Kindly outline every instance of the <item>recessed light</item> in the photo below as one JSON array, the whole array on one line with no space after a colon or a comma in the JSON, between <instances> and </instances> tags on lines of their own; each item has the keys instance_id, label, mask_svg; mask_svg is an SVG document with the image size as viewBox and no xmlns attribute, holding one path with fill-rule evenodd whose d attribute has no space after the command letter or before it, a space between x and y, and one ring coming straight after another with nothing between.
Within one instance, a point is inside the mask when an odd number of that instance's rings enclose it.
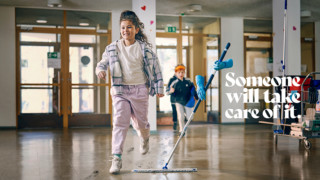
<instances>
[{"instance_id":1,"label":"recessed light","mask_svg":"<svg viewBox=\"0 0 320 180\"><path fill-rule=\"evenodd\" d=\"M62 4L61 0L48 0L47 5L50 7L62 7Z\"/></svg>"},{"instance_id":2,"label":"recessed light","mask_svg":"<svg viewBox=\"0 0 320 180\"><path fill-rule=\"evenodd\" d=\"M80 19L79 24L81 26L89 26L89 20L87 19Z\"/></svg>"},{"instance_id":3,"label":"recessed light","mask_svg":"<svg viewBox=\"0 0 320 180\"><path fill-rule=\"evenodd\" d=\"M47 20L43 19L39 19L35 21L38 23L43 24L47 23Z\"/></svg>"},{"instance_id":4,"label":"recessed light","mask_svg":"<svg viewBox=\"0 0 320 180\"><path fill-rule=\"evenodd\" d=\"M80 26L89 26L89 23L79 23Z\"/></svg>"},{"instance_id":5,"label":"recessed light","mask_svg":"<svg viewBox=\"0 0 320 180\"><path fill-rule=\"evenodd\" d=\"M198 4L191 4L189 7L188 11L191 12L197 12L202 10L202 5Z\"/></svg>"}]
</instances>

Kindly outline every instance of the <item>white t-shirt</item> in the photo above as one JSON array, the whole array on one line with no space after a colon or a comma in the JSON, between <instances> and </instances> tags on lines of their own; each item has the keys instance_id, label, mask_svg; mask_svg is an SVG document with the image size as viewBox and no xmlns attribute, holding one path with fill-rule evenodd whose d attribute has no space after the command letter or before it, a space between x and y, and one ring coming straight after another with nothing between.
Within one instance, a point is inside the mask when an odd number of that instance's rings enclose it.
<instances>
[{"instance_id":1,"label":"white t-shirt","mask_svg":"<svg viewBox=\"0 0 320 180\"><path fill-rule=\"evenodd\" d=\"M144 84L148 81L147 80L146 76L143 70L143 58L140 45L137 41L133 44L129 46L125 46L124 41L122 38L121 40L117 42L117 46L119 49L119 58L122 70L123 84L128 85L133 85Z\"/></svg>"}]
</instances>

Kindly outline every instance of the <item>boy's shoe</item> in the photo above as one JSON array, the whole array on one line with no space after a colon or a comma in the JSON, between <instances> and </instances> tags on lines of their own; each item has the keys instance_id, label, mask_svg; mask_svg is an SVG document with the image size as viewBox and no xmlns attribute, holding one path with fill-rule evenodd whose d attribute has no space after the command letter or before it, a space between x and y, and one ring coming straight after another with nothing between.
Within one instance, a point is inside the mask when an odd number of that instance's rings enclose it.
<instances>
[{"instance_id":1,"label":"boy's shoe","mask_svg":"<svg viewBox=\"0 0 320 180\"><path fill-rule=\"evenodd\" d=\"M120 157L114 155L112 160L112 164L110 169L109 172L113 174L117 174L119 173L121 168L122 168L122 159L120 159Z\"/></svg>"},{"instance_id":2,"label":"boy's shoe","mask_svg":"<svg viewBox=\"0 0 320 180\"><path fill-rule=\"evenodd\" d=\"M142 155L146 154L149 150L149 138L145 140L144 141L141 137L140 144L140 152Z\"/></svg>"},{"instance_id":3,"label":"boy's shoe","mask_svg":"<svg viewBox=\"0 0 320 180\"><path fill-rule=\"evenodd\" d=\"M177 129L177 122L174 122L173 126L173 130L176 131Z\"/></svg>"}]
</instances>

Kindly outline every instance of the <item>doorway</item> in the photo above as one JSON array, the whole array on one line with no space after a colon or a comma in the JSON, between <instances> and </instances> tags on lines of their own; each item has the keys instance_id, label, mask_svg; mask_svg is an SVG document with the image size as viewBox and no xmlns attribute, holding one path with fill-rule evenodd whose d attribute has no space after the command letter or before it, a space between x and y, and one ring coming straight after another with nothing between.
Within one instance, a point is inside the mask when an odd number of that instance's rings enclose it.
<instances>
[{"instance_id":1,"label":"doorway","mask_svg":"<svg viewBox=\"0 0 320 180\"><path fill-rule=\"evenodd\" d=\"M27 28L23 25L17 25L16 31L17 35L17 58L16 62L17 66L17 128L54 128L110 126L111 122L111 101L108 93L110 88L109 80L105 81L98 80L95 74L95 67L97 62L100 61L100 56L103 52L106 45L110 43L110 34L107 30L97 31L100 26L95 27L81 28L67 25L66 21L68 17L66 11L63 11L63 26L57 25L54 27L40 27L34 26ZM73 15L78 13L71 12L70 14Z\"/></svg>"},{"instance_id":2,"label":"doorway","mask_svg":"<svg viewBox=\"0 0 320 180\"><path fill-rule=\"evenodd\" d=\"M271 78L273 77L272 73L273 69L272 48L272 34L254 33L245 33L244 37L245 51L245 74L246 78L249 77L260 77L264 78L267 77ZM250 124L258 123L260 120L272 122L274 120L271 118L265 118L261 113L266 109L270 109L274 104L264 102L264 93L267 91L272 93L272 87L260 86L256 87L252 86L246 86L247 89L259 89L259 103L245 103L245 109L259 109L259 115L258 113L259 119L252 118L250 114L246 120L245 118L245 123Z\"/></svg>"}]
</instances>

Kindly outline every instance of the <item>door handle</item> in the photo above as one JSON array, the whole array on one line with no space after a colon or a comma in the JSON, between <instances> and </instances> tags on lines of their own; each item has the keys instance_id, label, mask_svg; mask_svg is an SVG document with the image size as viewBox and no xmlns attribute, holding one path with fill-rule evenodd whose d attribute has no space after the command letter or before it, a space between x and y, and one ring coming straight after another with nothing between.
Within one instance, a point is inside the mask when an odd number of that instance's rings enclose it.
<instances>
[{"instance_id":1,"label":"door handle","mask_svg":"<svg viewBox=\"0 0 320 180\"><path fill-rule=\"evenodd\" d=\"M73 115L72 112L72 72L69 72L68 83L68 88L69 86L68 91L68 97L69 95L68 102L68 113L71 117Z\"/></svg>"},{"instance_id":2,"label":"door handle","mask_svg":"<svg viewBox=\"0 0 320 180\"><path fill-rule=\"evenodd\" d=\"M57 77L58 81L58 109L57 107L58 111L58 115L61 116L62 115L61 110L61 100L62 102L61 93L61 82L60 71L58 71L58 79Z\"/></svg>"}]
</instances>

